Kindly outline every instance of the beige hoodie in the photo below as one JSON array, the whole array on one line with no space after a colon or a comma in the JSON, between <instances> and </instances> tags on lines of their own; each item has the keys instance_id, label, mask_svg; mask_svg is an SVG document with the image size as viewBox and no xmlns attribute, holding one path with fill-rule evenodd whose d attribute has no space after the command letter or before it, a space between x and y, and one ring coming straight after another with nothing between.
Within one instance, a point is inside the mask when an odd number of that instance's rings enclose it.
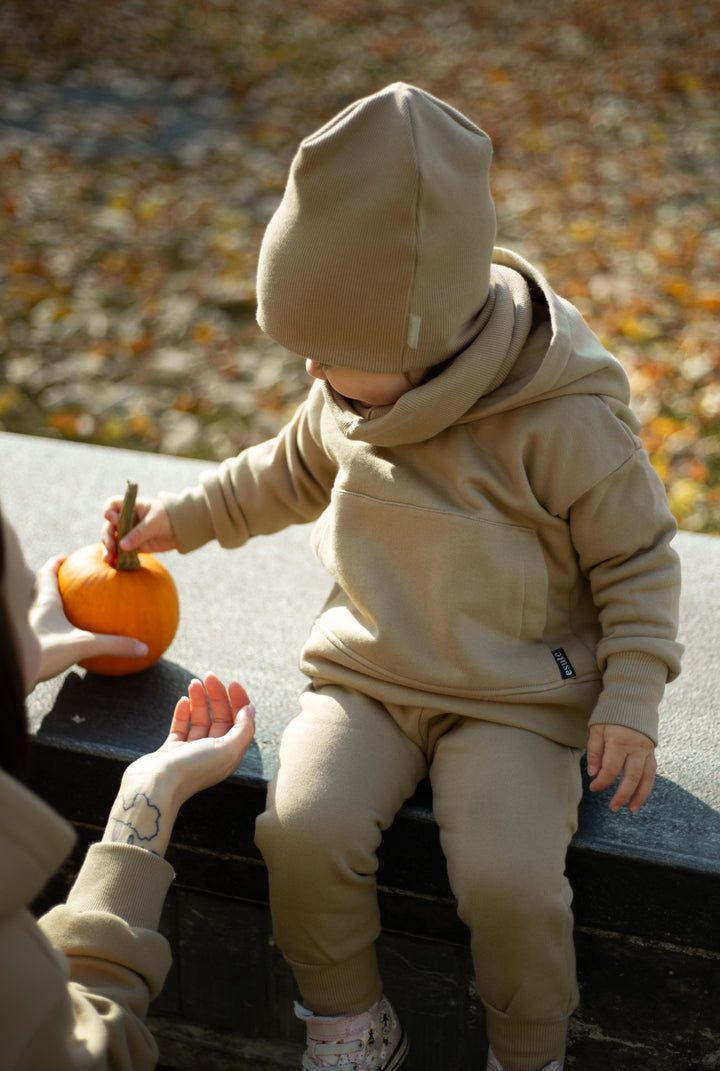
<instances>
[{"instance_id":1,"label":"beige hoodie","mask_svg":"<svg viewBox=\"0 0 720 1071\"><path fill-rule=\"evenodd\" d=\"M295 353L373 372L432 366L428 380L388 407L364 411L319 382L280 436L230 459L182 496L164 496L181 551L216 537L223 546L239 546L252 536L318 517L312 545L336 584L303 650L302 669L315 679L339 681L376 697L520 725L576 747L585 745L588 719L626 724L656 738L658 705L666 682L679 672L678 616L679 564L670 544L675 529L662 486L637 438L638 423L630 410L627 378L572 305L555 295L543 277L517 255L493 247L494 214L488 188L489 144L484 134L453 110L414 88L398 84L351 107L300 146L284 197L263 241L258 280L259 322Z\"/></svg>"},{"instance_id":2,"label":"beige hoodie","mask_svg":"<svg viewBox=\"0 0 720 1071\"><path fill-rule=\"evenodd\" d=\"M144 1021L150 1000L160 991L171 963L168 943L157 931L161 911L173 874L170 864L152 853L132 845L93 844L65 904L56 907L37 922L28 909L69 853L75 840L71 827L34 794L0 770L0 1052L2 1071L150 1071L157 1063L157 1045Z\"/></svg>"}]
</instances>

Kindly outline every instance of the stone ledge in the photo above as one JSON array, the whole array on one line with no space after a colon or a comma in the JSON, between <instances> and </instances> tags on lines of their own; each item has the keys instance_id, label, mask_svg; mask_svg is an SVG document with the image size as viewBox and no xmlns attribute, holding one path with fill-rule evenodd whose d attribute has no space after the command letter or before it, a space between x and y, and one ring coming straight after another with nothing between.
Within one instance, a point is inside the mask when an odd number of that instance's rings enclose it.
<instances>
[{"instance_id":1,"label":"stone ledge","mask_svg":"<svg viewBox=\"0 0 720 1071\"><path fill-rule=\"evenodd\" d=\"M255 540L237 553L212 545L186 557L172 553L163 557L178 583L183 613L177 637L162 663L141 674L112 681L74 670L37 688L28 701L34 740L34 786L82 831L79 852L103 824L124 763L163 741L174 702L191 678L210 670L243 680L258 709L258 734L240 770L224 784L187 803L179 819L171 853L179 877L168 903L167 921L180 969L161 998L159 1015L212 1015L198 997L191 950L177 936L199 912L206 922L226 912L227 944L215 946L214 971L226 950L244 958L249 950L232 946L231 918L258 920L265 944L251 952L257 960L253 984L291 1004L292 982L271 943L264 868L252 841L252 827L277 760L278 743L304 681L296 666L300 644L330 584L310 552L307 527ZM720 737L716 730L720 693L718 598L720 591L720 539L681 532L676 541L684 572L680 637L687 647L683 676L666 690L657 787L641 815L610 815L605 797L586 795L567 865L574 889L584 1013L576 1017L574 1050L585 1071L601 1067L602 1038L615 1038L611 1066L623 1071L622 1037L632 1058L632 1025L608 997L607 986L631 1006L638 986L650 988L641 1014L652 1055L646 1065L664 1071L681 1051L688 1067L713 1065L687 1062L692 1051L701 1059L720 1048L716 1015L696 994L680 1025L656 1010L659 992L683 1009L694 976L703 993L717 992L720 979ZM403 1011L416 1038L428 1035L426 991L439 971L425 962L444 964L445 1025L434 1030L445 1046L437 1049L430 1036L416 1049L416 1071L434 1068L461 1025L467 1051L456 1053L456 1067L481 1066L482 1017L470 996L466 931L456 916L425 784L385 835L378 878L385 931L381 943L387 972L408 1001ZM182 489L208 467L205 463L0 433L0 471L3 507L19 531L30 566L99 538L103 500L135 478L142 494ZM257 1007L247 1019L248 1037L282 1045L298 1038L293 1018L264 1004L259 1023ZM234 1012L228 1004L226 1019L188 1020L205 1029L233 1030Z\"/></svg>"}]
</instances>

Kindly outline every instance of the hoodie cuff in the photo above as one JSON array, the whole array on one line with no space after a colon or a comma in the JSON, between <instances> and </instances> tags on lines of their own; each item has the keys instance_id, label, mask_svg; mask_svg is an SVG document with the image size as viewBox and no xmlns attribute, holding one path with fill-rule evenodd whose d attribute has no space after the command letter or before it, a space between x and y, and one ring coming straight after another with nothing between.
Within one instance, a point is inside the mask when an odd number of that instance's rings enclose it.
<instances>
[{"instance_id":1,"label":"hoodie cuff","mask_svg":"<svg viewBox=\"0 0 720 1071\"><path fill-rule=\"evenodd\" d=\"M163 858L135 845L101 843L91 846L66 902L77 912L95 911L108 913L119 917L135 928L157 929L168 890L175 876L172 866Z\"/></svg>"},{"instance_id":2,"label":"hoodie cuff","mask_svg":"<svg viewBox=\"0 0 720 1071\"><path fill-rule=\"evenodd\" d=\"M177 494L162 491L158 496L166 507L179 552L184 554L197 549L215 538L215 532L205 490L202 485L197 485Z\"/></svg>"},{"instance_id":3,"label":"hoodie cuff","mask_svg":"<svg viewBox=\"0 0 720 1071\"><path fill-rule=\"evenodd\" d=\"M630 651L611 655L608 659L603 676L603 689L588 724L620 724L644 733L657 744L658 736L658 710L668 678L668 668L666 663L646 653Z\"/></svg>"}]
</instances>

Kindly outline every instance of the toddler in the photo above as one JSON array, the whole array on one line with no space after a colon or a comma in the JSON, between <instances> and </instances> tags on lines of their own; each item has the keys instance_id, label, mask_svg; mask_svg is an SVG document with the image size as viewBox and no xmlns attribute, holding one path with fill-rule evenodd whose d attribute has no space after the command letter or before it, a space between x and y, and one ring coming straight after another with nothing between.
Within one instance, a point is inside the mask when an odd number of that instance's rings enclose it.
<instances>
[{"instance_id":1,"label":"toddler","mask_svg":"<svg viewBox=\"0 0 720 1071\"><path fill-rule=\"evenodd\" d=\"M641 446L625 374L575 310L520 256L495 246L495 214L489 186L490 140L454 108L409 85L395 84L347 108L299 146L284 195L262 241L258 274L258 321L267 334L304 360L314 381L307 399L277 437L224 462L195 488L140 502L140 521L123 545L135 549L191 551L212 538L229 548L292 524L317 520L312 545L335 583L302 651L301 664L310 681L281 744L279 765L256 836L268 867L275 938L295 974L302 1003L295 1008L308 1033L304 1069L341 1067L393 1071L404 1063L409 1043L383 988L373 947L381 928L375 886L378 843L402 804L429 773L435 815L460 916L469 927L478 991L486 1008L490 1070L525 1071L563 1067L568 1019L577 1002L570 889L563 869L581 795L580 757L585 748L594 791L619 780L609 807L640 809L654 784L658 707L666 682L678 674L678 560L670 544L676 528L660 481ZM118 515L115 500L108 505L106 535Z\"/></svg>"}]
</instances>

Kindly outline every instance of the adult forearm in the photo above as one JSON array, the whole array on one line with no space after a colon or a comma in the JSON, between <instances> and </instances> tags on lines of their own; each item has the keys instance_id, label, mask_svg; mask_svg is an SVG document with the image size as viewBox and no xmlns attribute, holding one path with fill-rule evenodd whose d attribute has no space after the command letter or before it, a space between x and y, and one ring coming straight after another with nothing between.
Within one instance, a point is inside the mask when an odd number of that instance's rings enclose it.
<instances>
[{"instance_id":1,"label":"adult forearm","mask_svg":"<svg viewBox=\"0 0 720 1071\"><path fill-rule=\"evenodd\" d=\"M172 790L166 783L153 779L134 778L125 776L110 813L102 840L106 843L121 843L135 845L164 857L179 809Z\"/></svg>"}]
</instances>

